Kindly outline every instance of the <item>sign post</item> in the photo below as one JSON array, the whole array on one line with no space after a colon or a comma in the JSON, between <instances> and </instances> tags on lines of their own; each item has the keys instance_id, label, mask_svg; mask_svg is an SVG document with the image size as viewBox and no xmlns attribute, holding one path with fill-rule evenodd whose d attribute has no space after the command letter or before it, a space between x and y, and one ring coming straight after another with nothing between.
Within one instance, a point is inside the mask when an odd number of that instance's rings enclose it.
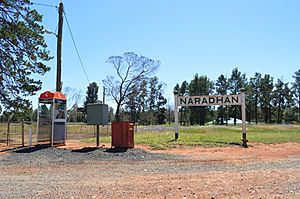
<instances>
[{"instance_id":1,"label":"sign post","mask_svg":"<svg viewBox=\"0 0 300 199\"><path fill-rule=\"evenodd\" d=\"M247 147L247 143L248 141L246 131L246 114L245 107L246 109L245 104L245 95L244 90L242 90L240 95L241 95L242 104L241 102L242 115L242 143L243 141L242 145L243 147Z\"/></svg>"},{"instance_id":2,"label":"sign post","mask_svg":"<svg viewBox=\"0 0 300 199\"><path fill-rule=\"evenodd\" d=\"M177 99L178 97L178 91L174 91L174 99L175 105L174 109L175 108L174 112L175 118L175 141L177 141L179 136L178 127L178 106L177 102L178 103Z\"/></svg>"},{"instance_id":3,"label":"sign post","mask_svg":"<svg viewBox=\"0 0 300 199\"><path fill-rule=\"evenodd\" d=\"M242 113L242 145L243 147L247 147L247 142L246 125L245 96L244 89L242 89L240 94L232 95L210 96L179 96L177 91L174 91L175 117L175 140L177 140L179 136L178 131L178 107L181 106L187 106L185 107L194 106L205 106L220 105L224 106L229 105L241 105Z\"/></svg>"}]
</instances>

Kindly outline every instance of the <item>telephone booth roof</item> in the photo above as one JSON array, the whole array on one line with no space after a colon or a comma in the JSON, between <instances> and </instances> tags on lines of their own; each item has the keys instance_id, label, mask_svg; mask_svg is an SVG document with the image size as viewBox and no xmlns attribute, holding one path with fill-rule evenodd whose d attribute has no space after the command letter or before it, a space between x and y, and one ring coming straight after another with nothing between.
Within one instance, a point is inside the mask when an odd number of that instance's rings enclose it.
<instances>
[{"instance_id":1,"label":"telephone booth roof","mask_svg":"<svg viewBox=\"0 0 300 199\"><path fill-rule=\"evenodd\" d=\"M53 92L47 91L43 93L41 93L39 98L40 100L47 99L57 99L66 101L66 98L64 94L60 92Z\"/></svg>"}]
</instances>

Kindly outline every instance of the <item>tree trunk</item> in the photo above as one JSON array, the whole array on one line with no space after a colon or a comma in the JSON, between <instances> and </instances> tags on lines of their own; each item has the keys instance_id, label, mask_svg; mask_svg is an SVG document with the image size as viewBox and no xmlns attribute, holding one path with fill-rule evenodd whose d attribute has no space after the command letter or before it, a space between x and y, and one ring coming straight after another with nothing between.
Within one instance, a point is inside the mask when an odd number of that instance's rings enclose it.
<instances>
[{"instance_id":1,"label":"tree trunk","mask_svg":"<svg viewBox=\"0 0 300 199\"><path fill-rule=\"evenodd\" d=\"M298 122L300 122L300 93L299 93L298 106Z\"/></svg>"},{"instance_id":2,"label":"tree trunk","mask_svg":"<svg viewBox=\"0 0 300 199\"><path fill-rule=\"evenodd\" d=\"M236 125L236 121L237 113L237 106L235 104L234 111L234 125Z\"/></svg>"},{"instance_id":3,"label":"tree trunk","mask_svg":"<svg viewBox=\"0 0 300 199\"><path fill-rule=\"evenodd\" d=\"M278 106L277 119L277 123L280 124L281 123L280 118L281 120L280 116L281 108L281 97L280 97Z\"/></svg>"},{"instance_id":4,"label":"tree trunk","mask_svg":"<svg viewBox=\"0 0 300 199\"><path fill-rule=\"evenodd\" d=\"M115 117L116 122L117 121L121 121L120 112L120 106L122 105L118 104L117 105Z\"/></svg>"},{"instance_id":5,"label":"tree trunk","mask_svg":"<svg viewBox=\"0 0 300 199\"><path fill-rule=\"evenodd\" d=\"M268 110L268 123L271 123L271 105L269 103Z\"/></svg>"},{"instance_id":6,"label":"tree trunk","mask_svg":"<svg viewBox=\"0 0 300 199\"><path fill-rule=\"evenodd\" d=\"M267 107L264 107L263 111L264 109L264 122L267 123L268 123L268 111Z\"/></svg>"},{"instance_id":7,"label":"tree trunk","mask_svg":"<svg viewBox=\"0 0 300 199\"><path fill-rule=\"evenodd\" d=\"M257 104L258 106L258 100L256 95L255 100L255 122L257 126L258 122L258 109Z\"/></svg>"},{"instance_id":8,"label":"tree trunk","mask_svg":"<svg viewBox=\"0 0 300 199\"><path fill-rule=\"evenodd\" d=\"M224 108L225 107L221 106L221 125L224 125Z\"/></svg>"}]
</instances>

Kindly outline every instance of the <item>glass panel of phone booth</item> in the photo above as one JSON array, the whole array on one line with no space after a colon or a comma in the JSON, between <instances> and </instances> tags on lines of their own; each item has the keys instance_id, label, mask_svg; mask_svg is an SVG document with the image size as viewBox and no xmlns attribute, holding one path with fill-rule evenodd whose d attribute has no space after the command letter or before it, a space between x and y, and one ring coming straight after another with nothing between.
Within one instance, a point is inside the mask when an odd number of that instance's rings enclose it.
<instances>
[{"instance_id":1,"label":"glass panel of phone booth","mask_svg":"<svg viewBox=\"0 0 300 199\"><path fill-rule=\"evenodd\" d=\"M54 120L54 127L53 142L54 144L61 143L65 143L66 125L66 101L59 100L55 99L54 111L54 116L53 114Z\"/></svg>"},{"instance_id":2,"label":"glass panel of phone booth","mask_svg":"<svg viewBox=\"0 0 300 199\"><path fill-rule=\"evenodd\" d=\"M38 142L50 142L50 138L52 130L52 105L47 103L41 103L38 109L39 113L39 125L38 123L39 129L38 138Z\"/></svg>"},{"instance_id":3,"label":"glass panel of phone booth","mask_svg":"<svg viewBox=\"0 0 300 199\"><path fill-rule=\"evenodd\" d=\"M65 122L66 118L66 101L59 100L55 100L54 113L54 121L63 122Z\"/></svg>"}]
</instances>

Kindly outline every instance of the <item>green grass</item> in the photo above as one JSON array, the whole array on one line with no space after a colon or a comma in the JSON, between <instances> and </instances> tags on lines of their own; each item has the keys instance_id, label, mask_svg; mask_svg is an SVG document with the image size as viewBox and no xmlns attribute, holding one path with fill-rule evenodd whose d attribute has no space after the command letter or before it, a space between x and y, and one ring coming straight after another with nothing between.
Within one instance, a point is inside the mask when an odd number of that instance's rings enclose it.
<instances>
[{"instance_id":1,"label":"green grass","mask_svg":"<svg viewBox=\"0 0 300 199\"><path fill-rule=\"evenodd\" d=\"M233 126L234 125L226 126L197 126L179 127L179 139L174 142L174 125L162 125L160 126L138 126L137 133L134 134L135 144L143 144L148 145L155 149L164 149L182 146L203 146L207 147L214 146L224 146L232 144L241 144L241 134L242 130L241 125ZM300 143L300 125L264 125L247 125L247 136L250 145L254 142L270 144L292 142ZM68 135L68 139L81 139L82 142L95 142L94 134L95 130L95 127L91 125L81 124L76 124L68 123L67 127ZM100 143L111 143L111 138L110 134L111 130L110 126L100 126ZM10 127L11 134L10 138L19 143L21 139L21 125L12 123ZM7 124L3 123L0 123L0 140L6 140ZM30 125L25 125L25 139L28 140L28 133ZM35 125L32 125L33 129L33 133L35 134Z\"/></svg>"},{"instance_id":2,"label":"green grass","mask_svg":"<svg viewBox=\"0 0 300 199\"><path fill-rule=\"evenodd\" d=\"M184 127L180 127L179 132L179 139L176 141L174 141L174 131L168 129L168 131L163 130L159 131L143 131L139 130L134 136L135 144L143 144L151 146L154 149L164 149L182 146L203 146L207 147L214 146L224 146L234 144L241 144L241 134L242 130L240 125L236 126L200 126ZM270 144L278 143L295 142L300 143L300 125L247 125L247 137L249 141L249 145L252 142L256 142ZM101 142L107 143L111 142L111 137L107 136L99 138ZM95 139L83 140L86 141L95 142Z\"/></svg>"}]
</instances>

